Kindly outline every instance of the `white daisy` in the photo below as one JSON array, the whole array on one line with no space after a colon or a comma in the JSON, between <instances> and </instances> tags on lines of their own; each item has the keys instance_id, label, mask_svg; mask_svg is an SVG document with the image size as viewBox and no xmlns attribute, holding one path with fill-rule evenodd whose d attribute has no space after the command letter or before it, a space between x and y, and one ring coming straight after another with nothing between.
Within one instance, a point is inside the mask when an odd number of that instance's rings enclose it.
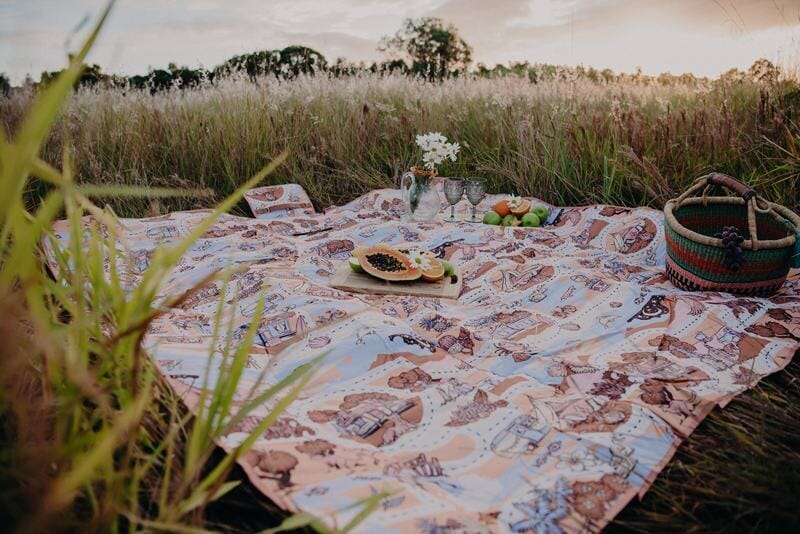
<instances>
[{"instance_id":1,"label":"white daisy","mask_svg":"<svg viewBox=\"0 0 800 534\"><path fill-rule=\"evenodd\" d=\"M457 155L460 150L460 144L456 142L446 145L446 155L451 161L455 162L457 158Z\"/></svg>"},{"instance_id":2,"label":"white daisy","mask_svg":"<svg viewBox=\"0 0 800 534\"><path fill-rule=\"evenodd\" d=\"M423 161L425 165L424 166L429 169L433 169L437 165L441 164L443 159L439 153L435 152L426 152L423 156Z\"/></svg>"},{"instance_id":3,"label":"white daisy","mask_svg":"<svg viewBox=\"0 0 800 534\"><path fill-rule=\"evenodd\" d=\"M428 135L416 135L416 143L423 151L427 151L431 147L432 141Z\"/></svg>"},{"instance_id":4,"label":"white daisy","mask_svg":"<svg viewBox=\"0 0 800 534\"><path fill-rule=\"evenodd\" d=\"M447 138L439 132L432 132L428 134L429 138L435 143L442 144L447 143Z\"/></svg>"},{"instance_id":5,"label":"white daisy","mask_svg":"<svg viewBox=\"0 0 800 534\"><path fill-rule=\"evenodd\" d=\"M411 268L414 269L419 268L423 270L427 270L431 268L430 259L419 250L412 250L408 255L411 262Z\"/></svg>"},{"instance_id":6,"label":"white daisy","mask_svg":"<svg viewBox=\"0 0 800 534\"><path fill-rule=\"evenodd\" d=\"M511 195L507 203L509 207L509 208L513 209L519 207L522 203L523 199L521 197L517 196Z\"/></svg>"},{"instance_id":7,"label":"white daisy","mask_svg":"<svg viewBox=\"0 0 800 534\"><path fill-rule=\"evenodd\" d=\"M448 159L455 162L457 155L461 148L459 143L449 143L446 137L438 132L431 132L426 134L416 136L416 144L423 150L423 161L427 169L434 169Z\"/></svg>"}]
</instances>

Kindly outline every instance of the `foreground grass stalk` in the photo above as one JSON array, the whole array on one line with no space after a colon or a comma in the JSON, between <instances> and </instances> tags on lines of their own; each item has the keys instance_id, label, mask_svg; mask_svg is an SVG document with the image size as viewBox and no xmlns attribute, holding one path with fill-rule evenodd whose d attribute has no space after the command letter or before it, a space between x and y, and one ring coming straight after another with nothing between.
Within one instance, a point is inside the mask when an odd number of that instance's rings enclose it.
<instances>
[{"instance_id":1,"label":"foreground grass stalk","mask_svg":"<svg viewBox=\"0 0 800 534\"><path fill-rule=\"evenodd\" d=\"M7 530L25 532L77 530L112 532L152 529L180 532L199 532L205 527L205 507L237 486L239 481L227 479L235 460L253 444L256 434L219 463L211 462L216 440L230 428L228 420L240 420L265 401L277 396L274 410L255 431L262 434L308 382L313 365L305 365L279 383L233 407L233 395L248 356L260 313L255 315L242 344L228 346L223 356L232 372L209 387L206 399L191 416L142 348L142 341L153 320L220 276L214 273L174 298L162 298L159 286L185 252L242 198L243 192L259 183L287 158L285 151L239 187L178 243L155 251L151 264L132 289L126 289L117 266L126 263L124 228L112 210L99 208L91 199L98 196L141 198L186 196L187 191L159 188L78 185L71 144L62 145L61 170L39 158L39 150L64 106L84 60L111 7L110 3L69 66L33 103L12 140L0 135L0 332L0 510ZM59 216L67 219L70 230L70 244L61 248L51 231L52 225ZM48 183L47 193L36 203L27 203L23 192L38 183L32 174ZM55 265L52 274L46 269L42 243L48 242ZM219 323L213 339L233 337Z\"/></svg>"}]
</instances>

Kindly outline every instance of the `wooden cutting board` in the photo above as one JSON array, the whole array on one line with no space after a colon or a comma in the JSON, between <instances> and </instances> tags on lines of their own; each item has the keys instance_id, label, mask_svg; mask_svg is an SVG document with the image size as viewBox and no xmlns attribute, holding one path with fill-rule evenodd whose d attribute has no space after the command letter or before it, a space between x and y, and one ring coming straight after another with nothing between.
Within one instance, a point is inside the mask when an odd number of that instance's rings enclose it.
<instances>
[{"instance_id":1,"label":"wooden cutting board","mask_svg":"<svg viewBox=\"0 0 800 534\"><path fill-rule=\"evenodd\" d=\"M339 289L352 292L385 295L408 295L457 299L461 291L462 285L462 276L458 269L455 270L456 282L452 283L452 277L446 277L437 282L414 281L410 282L390 282L377 279L367 274L353 272L346 261L340 264L336 272L330 279L330 286Z\"/></svg>"}]
</instances>

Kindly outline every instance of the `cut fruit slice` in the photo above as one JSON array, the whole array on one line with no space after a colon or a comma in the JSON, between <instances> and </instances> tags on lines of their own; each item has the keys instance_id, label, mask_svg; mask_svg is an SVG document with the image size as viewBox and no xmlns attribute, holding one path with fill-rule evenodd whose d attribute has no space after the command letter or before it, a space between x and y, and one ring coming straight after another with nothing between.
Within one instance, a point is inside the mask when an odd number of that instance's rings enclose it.
<instances>
[{"instance_id":1,"label":"cut fruit slice","mask_svg":"<svg viewBox=\"0 0 800 534\"><path fill-rule=\"evenodd\" d=\"M440 280L444 277L445 273L445 267L442 262L437 258L430 258L429 261L430 266L428 268L421 271L421 275L422 279L428 282L435 282Z\"/></svg>"},{"instance_id":2,"label":"cut fruit slice","mask_svg":"<svg viewBox=\"0 0 800 534\"><path fill-rule=\"evenodd\" d=\"M349 260L349 265L352 270L357 273L362 273L365 271L364 270L359 261L357 257L350 257Z\"/></svg>"},{"instance_id":3,"label":"cut fruit slice","mask_svg":"<svg viewBox=\"0 0 800 534\"><path fill-rule=\"evenodd\" d=\"M405 254L393 248L386 245L376 245L376 246L361 250L356 257L362 269L367 273L377 278L389 281L409 281L417 279L421 276L421 270L416 266L411 264L409 257Z\"/></svg>"},{"instance_id":4,"label":"cut fruit slice","mask_svg":"<svg viewBox=\"0 0 800 534\"><path fill-rule=\"evenodd\" d=\"M531 208L531 205L529 201L525 199L522 199L517 206L510 206L510 210L512 214L516 215L517 217L521 217L529 212Z\"/></svg>"}]
</instances>

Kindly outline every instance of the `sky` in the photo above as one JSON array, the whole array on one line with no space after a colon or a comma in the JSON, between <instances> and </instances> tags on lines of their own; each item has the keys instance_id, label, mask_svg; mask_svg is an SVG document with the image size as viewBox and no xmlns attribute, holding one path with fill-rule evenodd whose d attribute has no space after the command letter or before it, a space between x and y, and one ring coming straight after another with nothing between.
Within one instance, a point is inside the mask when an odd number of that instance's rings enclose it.
<instances>
[{"instance_id":1,"label":"sky","mask_svg":"<svg viewBox=\"0 0 800 534\"><path fill-rule=\"evenodd\" d=\"M582 65L631 72L640 66L647 74L691 72L712 77L732 67L746 68L760 56L800 71L800 0L119 0L89 60L100 64L106 73L145 74L149 68L164 68L171 62L186 66L210 68L237 54L301 44L317 49L331 62L342 55L352 61L371 61L385 57L376 48L381 38L397 31L405 18L435 16L455 25L464 39L473 47L473 60L491 65L519 60L569 65ZM80 22L97 17L105 2L97 0L0 0L0 72L6 72L16 84L29 72L37 80L41 71L62 68L68 52L76 48L88 26Z\"/></svg>"}]
</instances>

